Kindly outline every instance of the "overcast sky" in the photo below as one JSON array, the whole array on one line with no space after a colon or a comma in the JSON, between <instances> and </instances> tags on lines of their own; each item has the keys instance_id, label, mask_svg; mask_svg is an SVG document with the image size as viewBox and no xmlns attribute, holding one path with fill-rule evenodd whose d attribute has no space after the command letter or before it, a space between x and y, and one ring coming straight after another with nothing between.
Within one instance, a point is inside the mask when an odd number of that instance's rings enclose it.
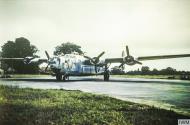
<instances>
[{"instance_id":1,"label":"overcast sky","mask_svg":"<svg viewBox=\"0 0 190 125\"><path fill-rule=\"evenodd\" d=\"M55 46L60 45L61 43L69 41L81 45L86 54L94 57L103 51L107 51L104 57L120 57L123 49L125 49L125 45L129 45L131 55L137 56L161 55L164 54L179 54L190 53L190 0L0 0L0 47L9 40L14 40L19 37L24 37L31 41L32 44L36 45L39 50L39 55L45 58L44 50L48 50L52 54ZM190 70L190 58L183 59L177 59L150 61L145 61L142 65L159 68L165 68L169 66L173 67L179 70ZM142 66L134 66L132 67L128 66L125 68L134 69Z\"/></svg>"}]
</instances>

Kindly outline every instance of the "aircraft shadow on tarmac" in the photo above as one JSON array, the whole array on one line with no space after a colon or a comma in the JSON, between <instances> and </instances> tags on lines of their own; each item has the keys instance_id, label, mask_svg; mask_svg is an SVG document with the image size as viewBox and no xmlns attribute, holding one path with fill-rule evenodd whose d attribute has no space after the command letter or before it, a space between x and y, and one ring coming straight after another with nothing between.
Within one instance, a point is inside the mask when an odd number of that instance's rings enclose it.
<instances>
[{"instance_id":1,"label":"aircraft shadow on tarmac","mask_svg":"<svg viewBox=\"0 0 190 125\"><path fill-rule=\"evenodd\" d=\"M163 83L180 84L178 83L183 84L182 82L178 82L171 80L164 80L146 79L147 80L143 79L118 79L120 78L114 79L115 78L108 80L110 81L104 81L103 79L99 78L84 78L72 79L64 81L58 81L55 79L50 79L46 78L48 79L42 78L8 78L4 79L0 79L0 80L5 81L18 81L33 82L51 82L62 83L77 82L103 82L118 83L116 82L120 83L118 82L123 83L161 83L165 84ZM189 87L189 84L185 84L188 85Z\"/></svg>"}]
</instances>

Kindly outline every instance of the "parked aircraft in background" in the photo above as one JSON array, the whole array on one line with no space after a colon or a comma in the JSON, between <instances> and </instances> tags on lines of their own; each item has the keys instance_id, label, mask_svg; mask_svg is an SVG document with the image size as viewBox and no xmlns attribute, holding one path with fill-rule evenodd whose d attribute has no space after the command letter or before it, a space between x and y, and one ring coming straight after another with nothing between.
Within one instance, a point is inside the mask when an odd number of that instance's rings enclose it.
<instances>
[{"instance_id":1,"label":"parked aircraft in background","mask_svg":"<svg viewBox=\"0 0 190 125\"><path fill-rule=\"evenodd\" d=\"M58 56L50 57L46 50L45 52L47 57L47 59L37 58L33 57L17 58L0 58L0 61L5 60L17 60L24 61L24 63L28 64L32 63L36 63L40 64L44 62L48 64L45 70L49 67L55 74L57 80L65 80L70 76L87 76L100 74L104 75L104 80L107 81L109 80L109 71L108 69L111 63L120 63L120 68L122 68L125 64L128 65L142 64L141 60L142 61L149 60L166 59L175 58L190 57L190 54L169 55L151 56L146 56L134 58L134 57L130 55L129 50L127 45L126 48L126 53L124 50L122 53L122 57L118 58L111 58L101 59L105 52L100 53L97 57L92 58L88 56L84 55L79 55L79 54L75 52L71 54L66 54L62 56Z\"/></svg>"}]
</instances>

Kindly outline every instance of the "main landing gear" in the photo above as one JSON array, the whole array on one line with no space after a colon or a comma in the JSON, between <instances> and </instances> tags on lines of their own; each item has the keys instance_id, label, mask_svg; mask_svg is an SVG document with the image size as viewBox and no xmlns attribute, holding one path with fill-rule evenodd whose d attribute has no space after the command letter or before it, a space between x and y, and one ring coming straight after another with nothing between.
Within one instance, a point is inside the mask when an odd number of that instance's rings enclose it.
<instances>
[{"instance_id":1,"label":"main landing gear","mask_svg":"<svg viewBox=\"0 0 190 125\"><path fill-rule=\"evenodd\" d=\"M105 67L104 77L104 81L109 81L110 74L109 73L107 65Z\"/></svg>"},{"instance_id":2,"label":"main landing gear","mask_svg":"<svg viewBox=\"0 0 190 125\"><path fill-rule=\"evenodd\" d=\"M104 81L109 81L109 77L110 77L109 71L106 71L104 74Z\"/></svg>"},{"instance_id":3,"label":"main landing gear","mask_svg":"<svg viewBox=\"0 0 190 125\"><path fill-rule=\"evenodd\" d=\"M61 80L66 81L64 80L69 80L69 76L60 74L61 73L57 73L56 76L56 80L61 81Z\"/></svg>"},{"instance_id":4,"label":"main landing gear","mask_svg":"<svg viewBox=\"0 0 190 125\"><path fill-rule=\"evenodd\" d=\"M61 81L62 79L62 75L59 73L57 73L56 76L56 80Z\"/></svg>"}]
</instances>

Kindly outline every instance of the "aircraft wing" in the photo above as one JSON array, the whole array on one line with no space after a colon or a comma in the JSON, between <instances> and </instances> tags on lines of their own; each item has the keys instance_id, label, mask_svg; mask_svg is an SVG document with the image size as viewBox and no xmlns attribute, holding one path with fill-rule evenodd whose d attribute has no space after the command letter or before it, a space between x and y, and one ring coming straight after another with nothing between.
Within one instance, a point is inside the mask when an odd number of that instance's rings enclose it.
<instances>
[{"instance_id":1,"label":"aircraft wing","mask_svg":"<svg viewBox=\"0 0 190 125\"><path fill-rule=\"evenodd\" d=\"M105 63L122 63L123 62L123 58L107 58L106 60L105 58Z\"/></svg>"},{"instance_id":2,"label":"aircraft wing","mask_svg":"<svg viewBox=\"0 0 190 125\"><path fill-rule=\"evenodd\" d=\"M22 60L21 61L25 59L23 58L0 58L0 61L11 60L20 60L18 61Z\"/></svg>"},{"instance_id":3,"label":"aircraft wing","mask_svg":"<svg viewBox=\"0 0 190 125\"><path fill-rule=\"evenodd\" d=\"M136 58L136 61L140 61L153 60L166 59L177 58L190 57L190 54L181 54L177 55L166 55L152 56L144 56ZM106 60L105 58L105 63L123 63L123 60L125 59L121 58L107 58Z\"/></svg>"},{"instance_id":4,"label":"aircraft wing","mask_svg":"<svg viewBox=\"0 0 190 125\"><path fill-rule=\"evenodd\" d=\"M38 58L27 57L25 58L0 58L0 61L4 61L8 60L11 61L9 60L18 61L22 61L27 64L31 63L35 63L40 64L45 62L46 64L48 61L48 59Z\"/></svg>"},{"instance_id":5,"label":"aircraft wing","mask_svg":"<svg viewBox=\"0 0 190 125\"><path fill-rule=\"evenodd\" d=\"M190 54L180 54L178 55L166 55L152 56L148 56L138 57L137 60L140 61L152 60L165 59L178 58L186 57L190 57Z\"/></svg>"},{"instance_id":6,"label":"aircraft wing","mask_svg":"<svg viewBox=\"0 0 190 125\"><path fill-rule=\"evenodd\" d=\"M37 61L39 64L43 63L47 63L48 61L48 59L38 59L38 61Z\"/></svg>"}]
</instances>

